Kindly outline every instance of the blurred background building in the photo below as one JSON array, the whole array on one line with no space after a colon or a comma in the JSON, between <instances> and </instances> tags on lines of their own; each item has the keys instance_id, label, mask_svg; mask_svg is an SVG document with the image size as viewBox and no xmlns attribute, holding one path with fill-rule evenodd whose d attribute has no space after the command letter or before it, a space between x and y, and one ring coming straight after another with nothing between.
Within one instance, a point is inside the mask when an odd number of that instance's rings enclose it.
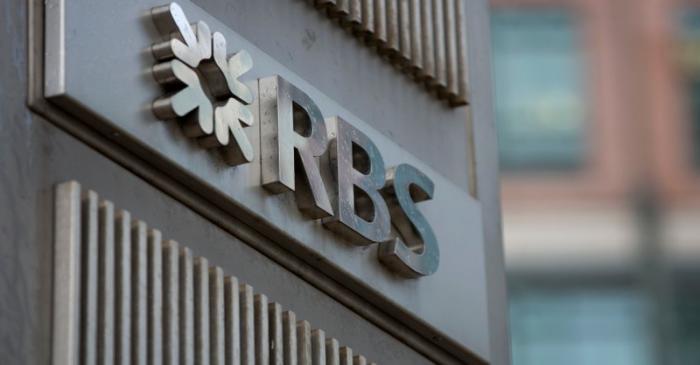
<instances>
[{"instance_id":1,"label":"blurred background building","mask_svg":"<svg viewBox=\"0 0 700 365\"><path fill-rule=\"evenodd\" d=\"M496 120L499 130L502 159L505 248L509 279L513 365L583 364L700 364L700 1L650 0L493 0L492 5L492 43L494 66Z\"/></svg>"}]
</instances>

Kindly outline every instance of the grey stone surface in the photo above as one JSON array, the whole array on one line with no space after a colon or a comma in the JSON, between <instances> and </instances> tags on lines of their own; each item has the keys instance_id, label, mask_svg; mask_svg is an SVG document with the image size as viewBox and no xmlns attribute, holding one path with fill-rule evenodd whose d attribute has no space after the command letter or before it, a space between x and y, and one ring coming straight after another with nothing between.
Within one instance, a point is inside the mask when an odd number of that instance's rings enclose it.
<instances>
[{"instance_id":1,"label":"grey stone surface","mask_svg":"<svg viewBox=\"0 0 700 365\"><path fill-rule=\"evenodd\" d=\"M148 48L159 37L148 11L160 4L159 0L110 2L72 0L64 2L64 12L58 12L59 6L47 6L47 26L64 17L66 24L46 34L47 60L46 79L60 81L48 83L47 98L78 119L139 156L156 168L200 194L229 214L254 227L279 246L293 253L344 285L356 285L351 289L397 319L408 322L418 333L443 345L452 341L464 352L469 351L488 360L489 339L482 217L480 204L459 185L439 173L455 154L455 145L426 141L435 159L415 156L342 105L349 99L331 99L302 75L298 75L222 23L228 19L220 12L209 13L186 0L179 1L189 21L205 21L211 29L224 34L230 52L244 49L251 54L255 66L241 78L254 89L258 78L278 74L310 96L326 118L339 116L369 137L381 152L387 167L405 163L413 165L434 180L435 192L431 200L420 204L420 209L432 227L440 246L440 265L434 274L411 281L392 273L377 260L376 244L362 249L350 238L345 238L323 227L319 221L306 218L298 210L291 194L272 195L261 187L260 164L255 162L235 167L228 167L217 154L207 151L184 135L178 123L158 121L150 110L151 102L164 93L154 81L150 70L154 62ZM428 122L419 127L406 126L407 120L420 119L423 112L446 123L467 124L466 108L448 110L450 114L429 108L440 104L429 98L392 100L387 103L366 97L360 90L380 91L387 96L395 94L385 86L397 80L397 75L377 72L375 76L387 80L376 88L362 84L363 75L374 71L359 71L339 74L344 86L357 91L355 99L365 100L360 112L372 109L387 111L394 130L421 139L427 135ZM321 173L327 172L326 187L332 197L337 186L327 163L320 162ZM365 47L351 43L352 38L335 46L339 50L350 47L359 52ZM449 169L466 172L470 165L464 158L459 169L455 166ZM255 126L244 129L250 139L257 139ZM327 72L325 64L316 62L317 73ZM277 18L281 25L295 19L282 16ZM291 6L297 1L280 1L279 7ZM284 41L294 36L279 34L279 40ZM448 139L452 132L445 132L441 139ZM55 35L65 33L65 42ZM356 58L345 60L351 66Z\"/></svg>"},{"instance_id":2,"label":"grey stone surface","mask_svg":"<svg viewBox=\"0 0 700 365\"><path fill-rule=\"evenodd\" d=\"M118 208L129 210L134 218L143 219L151 226L161 229L165 237L174 239L193 248L193 254L208 257L210 261L269 295L270 299L282 303L316 326L380 363L391 364L421 364L430 362L400 342L261 254L161 192L41 118L27 115L10 123L3 122L1 137L4 158L0 162L2 182L0 192L3 209L0 215L2 231L1 261L0 328L3 340L0 344L0 358L7 364L48 363L51 309L51 264L53 208L53 189L55 184L74 179L115 203Z\"/></svg>"},{"instance_id":3,"label":"grey stone surface","mask_svg":"<svg viewBox=\"0 0 700 365\"><path fill-rule=\"evenodd\" d=\"M131 212L135 216L161 228L169 237L195 247L195 253L213 258L213 262L236 274L318 326L326 329L329 334L364 352L375 361L386 364L428 364L428 360L356 314L187 208L45 120L31 113L26 105L27 91L27 52L26 33L19 30L26 29L27 10L25 1L5 1L0 4L1 36L4 41L0 55L0 165L0 358L3 364L50 364L52 266L53 189L57 183L75 179Z\"/></svg>"},{"instance_id":4,"label":"grey stone surface","mask_svg":"<svg viewBox=\"0 0 700 365\"><path fill-rule=\"evenodd\" d=\"M213 258L214 262L265 292L332 336L365 353L374 361L385 364L430 364L427 359L318 290L178 202L42 118L32 114L27 107L27 0L0 1L0 51L0 361L4 364L50 364L51 263L53 208L53 188L56 183L74 179L164 231L169 237L195 247L195 253ZM434 145L448 145L454 149L436 169L466 190L468 149L465 142L466 126L461 117L448 120L393 119L377 100L393 103L413 103L426 108L426 115L449 115L420 89L403 78L369 51L355 52L359 47L339 47L335 45L356 41L316 12L309 10L306 1L249 0L231 1L202 0L196 2L271 55L413 154L433 165L439 157ZM476 146L480 161L479 198L485 208L488 273L492 359L494 364L508 364L505 300L500 243L494 145L486 139ZM488 55L473 53L470 57L474 97L477 134L489 138L493 133L490 118L490 92L488 86ZM485 19L470 24L470 47L480 53L488 52ZM486 1L469 2L468 12L485 16ZM367 86L367 91L345 85L343 75L349 75ZM328 71L318 72L318 61L329 66ZM279 16L289 17L290 22L276 22ZM281 35L290 38L288 42L280 42Z\"/></svg>"}]
</instances>

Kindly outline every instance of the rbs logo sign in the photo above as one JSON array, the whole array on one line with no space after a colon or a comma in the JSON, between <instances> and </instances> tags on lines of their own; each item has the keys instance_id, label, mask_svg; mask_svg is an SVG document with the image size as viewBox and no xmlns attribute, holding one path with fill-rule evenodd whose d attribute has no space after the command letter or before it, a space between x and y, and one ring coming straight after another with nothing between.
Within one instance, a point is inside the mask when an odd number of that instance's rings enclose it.
<instances>
[{"instance_id":1,"label":"rbs logo sign","mask_svg":"<svg viewBox=\"0 0 700 365\"><path fill-rule=\"evenodd\" d=\"M310 219L320 219L325 227L344 236L351 242L358 245L379 244L379 259L390 269L406 277L418 277L433 274L438 268L439 250L435 234L425 218L417 208L415 203L433 198L434 185L431 179L411 165L403 164L387 168L378 147L363 133L339 117L325 119L320 110L307 94L279 76L260 78L258 95L262 184L265 189L274 194L294 192L299 211ZM221 33L211 32L206 22L189 23L181 7L175 3L152 9L152 18L162 37L151 49L157 63L153 67L153 75L164 91L164 96L153 102L153 113L158 119L179 122L185 135L195 139L202 147L219 150L225 162L232 166L250 163L254 160L255 149L243 129L256 123L250 107L256 96L238 78L253 67L253 60L247 51L241 50L229 57L226 40ZM321 173L321 167L329 168L337 193L332 197L328 192ZM321 165L320 160L329 162Z\"/></svg>"}]
</instances>

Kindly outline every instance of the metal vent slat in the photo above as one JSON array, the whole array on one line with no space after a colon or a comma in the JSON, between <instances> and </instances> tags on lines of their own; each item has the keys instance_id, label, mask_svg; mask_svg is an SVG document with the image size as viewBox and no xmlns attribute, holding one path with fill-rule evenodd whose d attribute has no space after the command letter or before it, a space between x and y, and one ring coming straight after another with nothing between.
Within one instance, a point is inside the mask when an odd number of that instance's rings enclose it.
<instances>
[{"instance_id":1,"label":"metal vent slat","mask_svg":"<svg viewBox=\"0 0 700 365\"><path fill-rule=\"evenodd\" d=\"M254 299L252 287L246 284L240 284L240 320L241 342L241 364L246 365L255 365L254 311Z\"/></svg>"},{"instance_id":2,"label":"metal vent slat","mask_svg":"<svg viewBox=\"0 0 700 365\"><path fill-rule=\"evenodd\" d=\"M386 0L385 10L386 8L386 18L385 18L387 33L387 41L384 49L379 49L380 52L388 55L390 60L395 60L400 52L400 38L399 31L400 33L399 17L398 0Z\"/></svg>"},{"instance_id":3,"label":"metal vent slat","mask_svg":"<svg viewBox=\"0 0 700 365\"><path fill-rule=\"evenodd\" d=\"M198 256L194 261L194 285L195 301L194 305L195 311L195 364L200 365L205 364L209 364L210 360L210 333L209 326L210 322L209 309L209 269L208 260Z\"/></svg>"},{"instance_id":4,"label":"metal vent slat","mask_svg":"<svg viewBox=\"0 0 700 365\"><path fill-rule=\"evenodd\" d=\"M131 314L132 324L132 364L139 365L146 365L148 351L147 347L148 341L148 314L147 316L148 306L147 259L147 227L144 221L137 221L132 228L132 310Z\"/></svg>"},{"instance_id":5,"label":"metal vent slat","mask_svg":"<svg viewBox=\"0 0 700 365\"><path fill-rule=\"evenodd\" d=\"M129 213L123 211L118 214L116 221L116 235L115 256L116 268L115 277L116 281L115 316L115 359L115 363L121 365L131 365L131 312L131 217ZM80 214L78 210L75 214Z\"/></svg>"},{"instance_id":6,"label":"metal vent slat","mask_svg":"<svg viewBox=\"0 0 700 365\"><path fill-rule=\"evenodd\" d=\"M410 21L410 46L411 52L409 58L411 67L410 74L418 80L422 79L423 68L422 45L422 32L423 32L421 20L421 6L422 0L410 0L410 9L409 13Z\"/></svg>"},{"instance_id":7,"label":"metal vent slat","mask_svg":"<svg viewBox=\"0 0 700 365\"><path fill-rule=\"evenodd\" d=\"M115 356L114 353L114 342L115 288L115 255L114 226L115 222L113 205L108 202L104 202L100 204L99 215L99 260L98 264L99 276L98 290L99 290L98 306L100 309L98 312L98 363L105 365L110 365L114 363Z\"/></svg>"},{"instance_id":8,"label":"metal vent slat","mask_svg":"<svg viewBox=\"0 0 700 365\"><path fill-rule=\"evenodd\" d=\"M194 365L194 281L193 277L194 265L191 250L187 248L181 248L180 253L180 316L179 320L180 332L180 351L181 363L184 365Z\"/></svg>"},{"instance_id":9,"label":"metal vent slat","mask_svg":"<svg viewBox=\"0 0 700 365\"><path fill-rule=\"evenodd\" d=\"M268 306L268 300L266 296L262 294L256 294L254 298L255 336L255 351L257 364L269 364L269 339Z\"/></svg>"},{"instance_id":10,"label":"metal vent slat","mask_svg":"<svg viewBox=\"0 0 700 365\"><path fill-rule=\"evenodd\" d=\"M285 364L284 359L284 350L283 313L282 306L278 303L270 303L268 307L269 329L270 365L281 365Z\"/></svg>"},{"instance_id":11,"label":"metal vent slat","mask_svg":"<svg viewBox=\"0 0 700 365\"><path fill-rule=\"evenodd\" d=\"M225 346L226 342L225 335L225 327L226 323L225 314L225 298L224 277L223 270L217 266L210 269L210 317L211 321L210 326L211 333L210 337L211 349L211 364L216 365L225 365L226 356L225 353Z\"/></svg>"},{"instance_id":12,"label":"metal vent slat","mask_svg":"<svg viewBox=\"0 0 700 365\"><path fill-rule=\"evenodd\" d=\"M341 347L340 350L340 365L353 365L353 350L347 347Z\"/></svg>"},{"instance_id":13,"label":"metal vent slat","mask_svg":"<svg viewBox=\"0 0 700 365\"><path fill-rule=\"evenodd\" d=\"M97 268L98 248L97 238L98 218L98 200L97 195L93 192L87 192L84 197L82 205L86 213L82 218L82 235L84 244L81 251L82 255L82 266L83 270L81 277L82 326L81 333L81 355L86 364L96 364L97 354L96 355L97 345L97 294L98 282Z\"/></svg>"},{"instance_id":14,"label":"metal vent slat","mask_svg":"<svg viewBox=\"0 0 700 365\"><path fill-rule=\"evenodd\" d=\"M297 322L295 313L290 311L285 311L283 314L283 349L285 365L297 365L298 363L297 348L298 350L296 331L296 324Z\"/></svg>"},{"instance_id":15,"label":"metal vent slat","mask_svg":"<svg viewBox=\"0 0 700 365\"><path fill-rule=\"evenodd\" d=\"M309 321L302 320L297 322L297 348L298 364L311 364L311 327Z\"/></svg>"},{"instance_id":16,"label":"metal vent slat","mask_svg":"<svg viewBox=\"0 0 700 365\"><path fill-rule=\"evenodd\" d=\"M443 0L432 0L433 6L433 26L435 62L435 78L433 83L429 87L435 90L440 95L444 95L443 91L446 87L447 79L446 52L445 37L444 33L445 29L444 20L444 15Z\"/></svg>"},{"instance_id":17,"label":"metal vent slat","mask_svg":"<svg viewBox=\"0 0 700 365\"><path fill-rule=\"evenodd\" d=\"M457 40L457 35L455 13L457 0L444 0L445 31L446 57L446 76L447 83L444 97L448 98L452 95L457 95L459 91L458 84L458 77Z\"/></svg>"},{"instance_id":18,"label":"metal vent slat","mask_svg":"<svg viewBox=\"0 0 700 365\"><path fill-rule=\"evenodd\" d=\"M163 328L164 334L163 338L164 354L164 362L167 364L178 364L180 358L179 335L180 337L179 326L179 247L177 242L171 240L166 242L163 248L163 301L164 305L163 310L164 315L163 324Z\"/></svg>"},{"instance_id":19,"label":"metal vent slat","mask_svg":"<svg viewBox=\"0 0 700 365\"><path fill-rule=\"evenodd\" d=\"M57 186L55 209L53 351L52 365L104 364L253 365L257 364L312 365L356 364L363 360L320 329L313 328L309 322L297 319L296 315L233 276L227 276L220 267L213 266L207 258L194 256L191 250L172 240L164 240L161 232L132 217L127 211L115 211L112 202L100 201L96 192L88 191L81 195L81 186L73 181Z\"/></svg>"},{"instance_id":20,"label":"metal vent slat","mask_svg":"<svg viewBox=\"0 0 700 365\"><path fill-rule=\"evenodd\" d=\"M236 277L227 277L224 279L225 313L226 352L226 361L227 365L240 365L241 350L240 343L241 338L240 333L240 316L239 283Z\"/></svg>"},{"instance_id":21,"label":"metal vent slat","mask_svg":"<svg viewBox=\"0 0 700 365\"><path fill-rule=\"evenodd\" d=\"M368 45L376 45L379 50L383 49L388 41L387 34L386 9L386 5L385 1L369 0L370 2L374 3L373 10L374 8L374 33L372 33L372 37L369 38Z\"/></svg>"},{"instance_id":22,"label":"metal vent slat","mask_svg":"<svg viewBox=\"0 0 700 365\"><path fill-rule=\"evenodd\" d=\"M326 365L340 365L340 346L337 340L333 338L326 339Z\"/></svg>"},{"instance_id":23,"label":"metal vent slat","mask_svg":"<svg viewBox=\"0 0 700 365\"><path fill-rule=\"evenodd\" d=\"M459 66L458 69L458 84L459 92L453 98L452 103L456 105L466 104L469 98L468 92L467 77L468 77L467 72L468 68L466 52L467 46L467 42L466 35L463 30L464 25L463 23L466 15L465 13L463 0L456 0L456 15L457 43L458 47L457 60Z\"/></svg>"},{"instance_id":24,"label":"metal vent slat","mask_svg":"<svg viewBox=\"0 0 700 365\"><path fill-rule=\"evenodd\" d=\"M56 193L57 197L55 206L54 247L53 254L54 258L53 299L53 331L52 354L54 364L77 364L80 357L79 351L80 335L80 308L77 304L80 300L80 265L76 265L81 260L80 210L80 189L77 183L68 183L58 186Z\"/></svg>"},{"instance_id":25,"label":"metal vent slat","mask_svg":"<svg viewBox=\"0 0 700 365\"><path fill-rule=\"evenodd\" d=\"M150 230L148 237L148 260L147 264L148 276L148 359L149 365L159 365L163 363L163 347L162 340L163 322L163 309L162 264L162 258L163 252L160 232L156 230Z\"/></svg>"},{"instance_id":26,"label":"metal vent slat","mask_svg":"<svg viewBox=\"0 0 700 365\"><path fill-rule=\"evenodd\" d=\"M375 35L375 26L374 5L372 0L362 0L361 11L361 25L357 31L360 37L371 42L372 39Z\"/></svg>"},{"instance_id":27,"label":"metal vent slat","mask_svg":"<svg viewBox=\"0 0 700 365\"><path fill-rule=\"evenodd\" d=\"M325 332L322 330L316 329L311 332L312 365L326 365L326 339Z\"/></svg>"}]
</instances>

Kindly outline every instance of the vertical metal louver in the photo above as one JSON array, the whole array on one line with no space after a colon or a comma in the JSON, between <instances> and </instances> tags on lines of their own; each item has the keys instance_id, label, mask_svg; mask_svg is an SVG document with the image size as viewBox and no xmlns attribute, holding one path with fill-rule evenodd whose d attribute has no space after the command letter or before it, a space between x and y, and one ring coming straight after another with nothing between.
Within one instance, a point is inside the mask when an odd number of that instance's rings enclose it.
<instances>
[{"instance_id":1,"label":"vertical metal louver","mask_svg":"<svg viewBox=\"0 0 700 365\"><path fill-rule=\"evenodd\" d=\"M246 365L261 364L366 365L367 360L332 338L327 338L323 330L315 329L306 321L297 319L294 312L288 311L236 278L225 274L221 268L211 265L206 258L194 256L191 250L172 240L164 240L160 231L148 227L146 223L132 218L128 212L115 209L111 202L100 200L95 192L82 190L77 182L69 182L57 186L55 208L53 323L53 343L52 364L57 365L98 364L209 364Z\"/></svg>"},{"instance_id":2,"label":"vertical metal louver","mask_svg":"<svg viewBox=\"0 0 700 365\"><path fill-rule=\"evenodd\" d=\"M466 36L463 31L464 11L463 0L307 0L314 6L353 34L369 47L374 48L378 53L435 96L446 101L452 106L460 106L468 103L466 44Z\"/></svg>"}]
</instances>

